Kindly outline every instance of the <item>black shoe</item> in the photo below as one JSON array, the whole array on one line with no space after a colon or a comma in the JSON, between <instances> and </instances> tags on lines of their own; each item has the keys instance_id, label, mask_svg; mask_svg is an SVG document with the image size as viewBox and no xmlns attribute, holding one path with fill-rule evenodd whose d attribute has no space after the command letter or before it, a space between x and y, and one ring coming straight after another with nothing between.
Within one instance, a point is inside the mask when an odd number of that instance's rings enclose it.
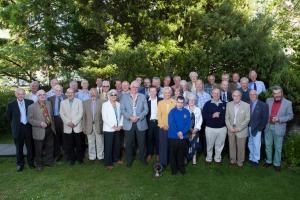
<instances>
[{"instance_id":1,"label":"black shoe","mask_svg":"<svg viewBox=\"0 0 300 200\"><path fill-rule=\"evenodd\" d=\"M133 163L127 163L126 166L127 168L131 168L132 164Z\"/></svg>"},{"instance_id":2,"label":"black shoe","mask_svg":"<svg viewBox=\"0 0 300 200\"><path fill-rule=\"evenodd\" d=\"M274 166L274 168L276 172L280 172L281 170L281 166Z\"/></svg>"},{"instance_id":3,"label":"black shoe","mask_svg":"<svg viewBox=\"0 0 300 200\"><path fill-rule=\"evenodd\" d=\"M71 166L75 165L75 161L70 161L69 164Z\"/></svg>"},{"instance_id":4,"label":"black shoe","mask_svg":"<svg viewBox=\"0 0 300 200\"><path fill-rule=\"evenodd\" d=\"M16 170L18 172L19 172L23 171L24 167L24 166L17 165Z\"/></svg>"},{"instance_id":5,"label":"black shoe","mask_svg":"<svg viewBox=\"0 0 300 200\"><path fill-rule=\"evenodd\" d=\"M187 174L186 173L186 171L184 170L180 170L180 173L183 175Z\"/></svg>"},{"instance_id":6,"label":"black shoe","mask_svg":"<svg viewBox=\"0 0 300 200\"><path fill-rule=\"evenodd\" d=\"M81 164L79 165L84 164L83 160L78 160L78 163Z\"/></svg>"},{"instance_id":7,"label":"black shoe","mask_svg":"<svg viewBox=\"0 0 300 200\"><path fill-rule=\"evenodd\" d=\"M272 167L273 165L269 163L264 163L264 165L262 165L266 168Z\"/></svg>"},{"instance_id":8,"label":"black shoe","mask_svg":"<svg viewBox=\"0 0 300 200\"><path fill-rule=\"evenodd\" d=\"M54 164L56 163L53 162L45 164L45 166L50 167L54 167L56 165Z\"/></svg>"},{"instance_id":9,"label":"black shoe","mask_svg":"<svg viewBox=\"0 0 300 200\"><path fill-rule=\"evenodd\" d=\"M260 166L259 165L259 164L260 163L249 160L251 166L256 167Z\"/></svg>"},{"instance_id":10,"label":"black shoe","mask_svg":"<svg viewBox=\"0 0 300 200\"><path fill-rule=\"evenodd\" d=\"M36 166L33 164L29 164L29 168L32 169L34 169Z\"/></svg>"},{"instance_id":11,"label":"black shoe","mask_svg":"<svg viewBox=\"0 0 300 200\"><path fill-rule=\"evenodd\" d=\"M60 154L56 156L55 161L58 162L62 159L63 155L61 154Z\"/></svg>"}]
</instances>

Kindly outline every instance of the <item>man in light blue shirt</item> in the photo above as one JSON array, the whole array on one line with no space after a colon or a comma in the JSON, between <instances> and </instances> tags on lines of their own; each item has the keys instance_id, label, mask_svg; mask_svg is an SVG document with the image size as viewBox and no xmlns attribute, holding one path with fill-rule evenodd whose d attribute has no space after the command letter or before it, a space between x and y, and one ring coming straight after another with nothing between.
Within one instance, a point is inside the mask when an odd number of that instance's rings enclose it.
<instances>
[{"instance_id":1,"label":"man in light blue shirt","mask_svg":"<svg viewBox=\"0 0 300 200\"><path fill-rule=\"evenodd\" d=\"M206 93L204 90L204 85L202 80L197 80L195 85L196 87L196 101L197 107L198 107L202 110L204 105L207 101L211 100L211 98L210 94Z\"/></svg>"},{"instance_id":2,"label":"man in light blue shirt","mask_svg":"<svg viewBox=\"0 0 300 200\"><path fill-rule=\"evenodd\" d=\"M249 78L251 81L248 86L250 90L256 90L258 95L263 92L266 92L266 90L264 82L260 81L257 80L257 75L256 71L253 70L249 72Z\"/></svg>"},{"instance_id":3,"label":"man in light blue shirt","mask_svg":"<svg viewBox=\"0 0 300 200\"><path fill-rule=\"evenodd\" d=\"M89 85L88 81L84 79L81 82L81 86L82 88L76 95L77 98L83 101L91 99L90 93L88 89Z\"/></svg>"}]
</instances>

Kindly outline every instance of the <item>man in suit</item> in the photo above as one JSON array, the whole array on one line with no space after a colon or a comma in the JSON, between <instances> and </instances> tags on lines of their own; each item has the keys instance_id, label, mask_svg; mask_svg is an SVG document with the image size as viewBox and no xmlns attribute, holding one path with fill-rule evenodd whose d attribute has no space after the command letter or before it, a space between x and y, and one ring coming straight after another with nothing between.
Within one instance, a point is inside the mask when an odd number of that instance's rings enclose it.
<instances>
[{"instance_id":1,"label":"man in suit","mask_svg":"<svg viewBox=\"0 0 300 200\"><path fill-rule=\"evenodd\" d=\"M130 94L122 97L121 102L121 111L124 118L123 121L123 128L125 131L125 150L127 161L127 167L131 167L133 160L133 154L135 143L135 138L137 139L139 151L139 158L142 164L146 165L147 163L145 159L145 135L148 128L146 117L148 113L148 108L147 101L145 95L138 93L139 82L133 81L130 86Z\"/></svg>"},{"instance_id":2,"label":"man in suit","mask_svg":"<svg viewBox=\"0 0 300 200\"><path fill-rule=\"evenodd\" d=\"M30 88L31 92L26 94L25 97L25 99L28 99L34 101L32 102L36 102L38 101L38 97L37 94L36 94L39 89L39 83L38 81L34 81L30 84Z\"/></svg>"},{"instance_id":3,"label":"man in suit","mask_svg":"<svg viewBox=\"0 0 300 200\"><path fill-rule=\"evenodd\" d=\"M82 122L83 110L82 101L76 98L74 98L75 94L73 89L69 88L66 93L66 94L68 98L66 99L61 102L60 111L60 115L64 125L64 134L63 138L65 145L67 155L68 159L70 165L74 165L76 160L77 160L79 164L83 164L84 152L84 147L83 143L84 139L84 136L82 132Z\"/></svg>"},{"instance_id":4,"label":"man in suit","mask_svg":"<svg viewBox=\"0 0 300 200\"><path fill-rule=\"evenodd\" d=\"M241 100L247 103L250 103L250 99L249 95L250 89L248 87L249 79L246 77L242 77L240 81L240 83L241 87L238 89L242 94L242 98Z\"/></svg>"},{"instance_id":5,"label":"man in suit","mask_svg":"<svg viewBox=\"0 0 300 200\"><path fill-rule=\"evenodd\" d=\"M35 154L35 161L37 166L37 170L40 171L43 169L43 165L50 166L54 166L53 151L53 136L55 133L55 129L53 121L53 114L51 104L50 102L46 101L46 93L44 90L40 90L37 92L38 100L36 103L32 104L28 107L28 118L29 122L32 126L32 135L34 140ZM43 158L44 155L44 160Z\"/></svg>"},{"instance_id":6,"label":"man in suit","mask_svg":"<svg viewBox=\"0 0 300 200\"><path fill-rule=\"evenodd\" d=\"M51 80L50 82L51 88L52 89L47 92L47 99L50 97L55 95L54 88L55 86L59 84L58 80L55 78Z\"/></svg>"},{"instance_id":7,"label":"man in suit","mask_svg":"<svg viewBox=\"0 0 300 200\"><path fill-rule=\"evenodd\" d=\"M67 98L66 97L63 93L62 95L62 86L60 85L56 85L54 88L55 95L48 98L47 100L51 103L52 111L53 111L52 115L54 116L54 122L56 135L55 133L54 138L54 157L56 161L58 161L62 158L63 152L64 150L65 152L63 141L63 122L60 116L60 105L63 100Z\"/></svg>"},{"instance_id":8,"label":"man in suit","mask_svg":"<svg viewBox=\"0 0 300 200\"><path fill-rule=\"evenodd\" d=\"M150 87L150 91L149 94L150 96L147 102L148 102L148 109L149 111L147 117L149 128L147 132L147 161L149 162L154 154L157 156L157 160L158 160L159 148L159 129L158 125L157 114L158 102L163 99L157 97L157 92L156 87Z\"/></svg>"},{"instance_id":9,"label":"man in suit","mask_svg":"<svg viewBox=\"0 0 300 200\"><path fill-rule=\"evenodd\" d=\"M283 140L285 135L287 122L293 119L293 115L292 102L284 98L282 88L279 86L274 86L272 90L273 98L269 98L266 100L269 110L269 116L268 123L265 130L265 134L266 156L266 160L265 167L269 167L273 165L276 171L281 171L281 156ZM273 142L275 147L274 157L272 156L273 148Z\"/></svg>"},{"instance_id":10,"label":"man in suit","mask_svg":"<svg viewBox=\"0 0 300 200\"><path fill-rule=\"evenodd\" d=\"M227 103L227 102L232 101L232 93L228 90L229 86L229 82L225 80L223 80L220 85L221 93L221 100Z\"/></svg>"},{"instance_id":11,"label":"man in suit","mask_svg":"<svg viewBox=\"0 0 300 200\"><path fill-rule=\"evenodd\" d=\"M248 147L250 152L249 157L250 164L253 166L258 166L260 158L261 138L261 134L265 127L267 123L268 119L268 108L267 104L259 100L258 99L258 95L256 90L251 90L249 94L250 98L250 108L251 112L249 126L248 131L249 129L249 136Z\"/></svg>"},{"instance_id":12,"label":"man in suit","mask_svg":"<svg viewBox=\"0 0 300 200\"><path fill-rule=\"evenodd\" d=\"M89 160L96 160L96 158L101 161L104 157L104 138L102 128L102 105L104 101L102 99L98 99L97 96L97 90L96 88L92 88L91 87L90 92L91 99L87 100L83 102L83 116L82 121L83 133L87 135L88 142L88 146Z\"/></svg>"},{"instance_id":13,"label":"man in suit","mask_svg":"<svg viewBox=\"0 0 300 200\"><path fill-rule=\"evenodd\" d=\"M250 120L250 104L241 101L241 91L235 90L232 95L233 101L227 103L226 108L225 122L228 129L229 152L230 154L230 164L237 164L238 167L243 167L243 163L245 158L245 149L246 141L248 134L248 124Z\"/></svg>"},{"instance_id":14,"label":"man in suit","mask_svg":"<svg viewBox=\"0 0 300 200\"><path fill-rule=\"evenodd\" d=\"M24 89L16 88L15 95L17 99L9 103L8 102L7 110L6 114L9 122L10 122L15 145L16 149L17 170L18 172L23 171L24 167L24 162L23 147L25 142L27 150L27 161L30 168L34 168L34 161L32 131L32 126L28 123L27 114L28 106L34 102L31 100L24 99L25 95Z\"/></svg>"},{"instance_id":15,"label":"man in suit","mask_svg":"<svg viewBox=\"0 0 300 200\"><path fill-rule=\"evenodd\" d=\"M103 102L104 100L104 102L108 100L108 93L110 89L110 82L106 80L105 79L102 83L102 88L101 92L102 91L100 95L99 93L99 97Z\"/></svg>"},{"instance_id":16,"label":"man in suit","mask_svg":"<svg viewBox=\"0 0 300 200\"><path fill-rule=\"evenodd\" d=\"M139 92L140 93L144 94L145 95L147 96L145 97L149 97L150 93L149 95L149 91L151 86L151 80L148 78L144 78L143 85L143 87L140 87Z\"/></svg>"}]
</instances>

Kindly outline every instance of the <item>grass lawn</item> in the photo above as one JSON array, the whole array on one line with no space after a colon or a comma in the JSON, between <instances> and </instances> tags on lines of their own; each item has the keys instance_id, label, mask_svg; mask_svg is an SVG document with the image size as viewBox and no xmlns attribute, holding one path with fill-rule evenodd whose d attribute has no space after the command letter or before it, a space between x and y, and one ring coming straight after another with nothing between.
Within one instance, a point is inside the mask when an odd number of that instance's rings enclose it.
<instances>
[{"instance_id":1,"label":"grass lawn","mask_svg":"<svg viewBox=\"0 0 300 200\"><path fill-rule=\"evenodd\" d=\"M124 165L118 165L110 172L106 170L100 162L93 163L87 162L83 165L70 166L63 162L52 168L46 167L43 172L39 172L26 168L23 172L19 173L15 171L15 159L6 157L0 158L0 199L90 199L169 199L218 199L222 200L231 199L243 200L250 199L264 199L277 200L300 199L300 172L298 168L294 170L285 168L280 173L276 173L273 169L267 169L262 167L254 168L247 165L243 170L230 166L226 158L222 166L213 165L209 166L204 165L203 155L196 166L189 165L185 177L180 174L172 177L169 168L160 179L156 179L152 177L152 166L143 167L139 162L135 161L133 166L130 170Z\"/></svg>"}]
</instances>

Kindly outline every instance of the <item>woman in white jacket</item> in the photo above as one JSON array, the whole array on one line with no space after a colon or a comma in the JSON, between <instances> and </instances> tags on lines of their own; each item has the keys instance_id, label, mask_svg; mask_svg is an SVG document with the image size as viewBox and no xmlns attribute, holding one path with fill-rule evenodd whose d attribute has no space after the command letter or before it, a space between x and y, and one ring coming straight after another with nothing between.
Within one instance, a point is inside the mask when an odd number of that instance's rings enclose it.
<instances>
[{"instance_id":1,"label":"woman in white jacket","mask_svg":"<svg viewBox=\"0 0 300 200\"><path fill-rule=\"evenodd\" d=\"M196 143L198 147L200 145L199 138L199 131L200 131L203 120L200 108L196 106L196 96L193 94L189 94L188 99L188 104L185 108L189 110L191 115L191 120L190 137L191 145L193 145L190 149L189 147L189 151L193 151L195 152L192 159L192 164L195 165L196 163L196 158L197 150L199 149L195 149ZM190 153L192 152L187 152ZM193 147L194 149L192 149Z\"/></svg>"},{"instance_id":2,"label":"woman in white jacket","mask_svg":"<svg viewBox=\"0 0 300 200\"><path fill-rule=\"evenodd\" d=\"M102 108L103 129L104 135L104 159L105 165L108 170L111 170L113 167L113 162L117 162L117 163L121 164L122 162L120 158L120 130L122 129L123 123L123 116L121 115L120 104L117 100L117 91L113 89L109 91L108 96L108 101L104 102Z\"/></svg>"}]
</instances>

